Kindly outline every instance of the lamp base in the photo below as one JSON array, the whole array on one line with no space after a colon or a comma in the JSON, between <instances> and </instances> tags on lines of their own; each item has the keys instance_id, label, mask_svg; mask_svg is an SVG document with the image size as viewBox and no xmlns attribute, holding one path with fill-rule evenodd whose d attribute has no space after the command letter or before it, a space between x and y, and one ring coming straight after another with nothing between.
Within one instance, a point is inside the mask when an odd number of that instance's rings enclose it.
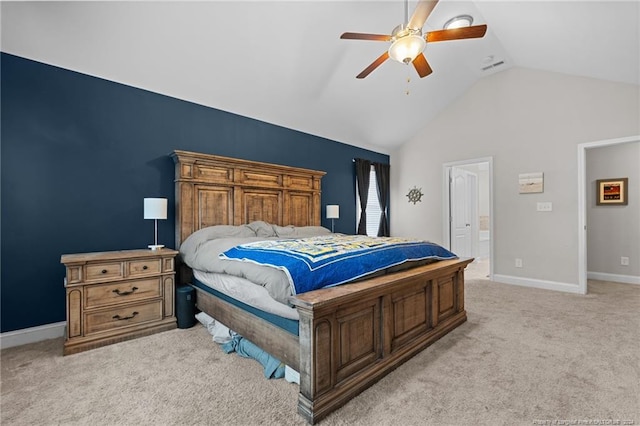
<instances>
[{"instance_id":1,"label":"lamp base","mask_svg":"<svg viewBox=\"0 0 640 426\"><path fill-rule=\"evenodd\" d=\"M163 248L165 246L163 245L148 245L148 247L152 250L158 250Z\"/></svg>"}]
</instances>

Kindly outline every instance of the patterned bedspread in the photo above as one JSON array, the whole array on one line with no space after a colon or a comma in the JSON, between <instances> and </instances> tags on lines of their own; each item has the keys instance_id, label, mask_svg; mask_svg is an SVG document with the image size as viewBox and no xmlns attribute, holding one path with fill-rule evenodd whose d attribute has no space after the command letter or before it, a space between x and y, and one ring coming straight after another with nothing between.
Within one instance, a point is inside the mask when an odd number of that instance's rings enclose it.
<instances>
[{"instance_id":1,"label":"patterned bedspread","mask_svg":"<svg viewBox=\"0 0 640 426\"><path fill-rule=\"evenodd\" d=\"M365 276L406 262L430 259L441 260L457 258L455 254L436 244L430 242L390 237L371 237L359 235L337 235L333 234L308 238L261 241L238 245L220 254L221 258L254 263L279 269L285 272L296 294L349 282Z\"/></svg>"}]
</instances>

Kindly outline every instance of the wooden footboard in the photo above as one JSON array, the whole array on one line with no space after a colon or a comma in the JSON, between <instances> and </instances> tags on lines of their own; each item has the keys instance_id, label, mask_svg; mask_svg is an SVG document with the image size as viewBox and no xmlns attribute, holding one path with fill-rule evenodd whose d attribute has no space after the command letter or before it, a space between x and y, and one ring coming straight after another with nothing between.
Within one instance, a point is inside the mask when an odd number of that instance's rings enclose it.
<instances>
[{"instance_id":1,"label":"wooden footboard","mask_svg":"<svg viewBox=\"0 0 640 426\"><path fill-rule=\"evenodd\" d=\"M302 294L293 300L300 314L299 338L197 287L197 307L293 368L300 372L300 386L298 412L312 425L344 404L398 366L435 341L467 320L464 305L464 269L473 259L459 259L439 262L354 283Z\"/></svg>"},{"instance_id":2,"label":"wooden footboard","mask_svg":"<svg viewBox=\"0 0 640 426\"><path fill-rule=\"evenodd\" d=\"M294 302L300 314L300 389L298 411L309 423L313 424L333 411L420 351L465 321L464 298L464 267L474 259L444 261L351 284L300 294Z\"/></svg>"}]
</instances>

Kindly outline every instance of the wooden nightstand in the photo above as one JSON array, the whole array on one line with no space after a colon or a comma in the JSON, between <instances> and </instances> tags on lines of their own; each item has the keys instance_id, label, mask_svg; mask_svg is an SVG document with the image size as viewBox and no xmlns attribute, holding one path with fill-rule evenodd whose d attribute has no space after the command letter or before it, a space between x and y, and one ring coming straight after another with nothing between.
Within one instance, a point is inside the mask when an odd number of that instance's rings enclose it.
<instances>
[{"instance_id":1,"label":"wooden nightstand","mask_svg":"<svg viewBox=\"0 0 640 426\"><path fill-rule=\"evenodd\" d=\"M176 320L174 309L175 257L179 252L169 249L151 250L149 249L115 251L62 255L61 261L66 267L65 285L66 289L67 321L66 339L64 345L64 355L70 354L175 328Z\"/></svg>"}]
</instances>

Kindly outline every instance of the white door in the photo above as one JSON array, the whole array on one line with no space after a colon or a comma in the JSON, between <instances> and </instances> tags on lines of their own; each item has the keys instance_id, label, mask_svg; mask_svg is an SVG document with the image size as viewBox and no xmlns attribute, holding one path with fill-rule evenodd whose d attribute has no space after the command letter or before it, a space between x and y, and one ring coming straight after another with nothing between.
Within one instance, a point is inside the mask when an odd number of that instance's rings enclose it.
<instances>
[{"instance_id":1,"label":"white door","mask_svg":"<svg viewBox=\"0 0 640 426\"><path fill-rule=\"evenodd\" d=\"M473 257L475 253L474 247L477 246L477 222L477 176L469 171L456 167L451 167L450 191L451 210L451 251L461 257Z\"/></svg>"}]
</instances>

